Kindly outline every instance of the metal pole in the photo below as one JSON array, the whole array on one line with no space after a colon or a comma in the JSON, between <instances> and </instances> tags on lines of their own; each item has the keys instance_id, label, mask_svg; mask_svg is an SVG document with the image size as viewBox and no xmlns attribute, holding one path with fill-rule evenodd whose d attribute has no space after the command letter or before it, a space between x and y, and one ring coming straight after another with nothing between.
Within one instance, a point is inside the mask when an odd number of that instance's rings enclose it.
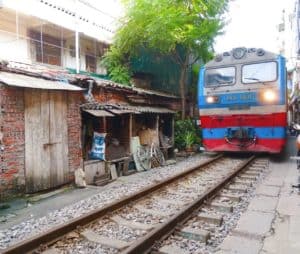
<instances>
[{"instance_id":1,"label":"metal pole","mask_svg":"<svg viewBox=\"0 0 300 254\"><path fill-rule=\"evenodd\" d=\"M80 57L79 52L80 54L79 49L79 33L78 28L79 24L78 20L79 22L78 7L78 2L79 1L75 0L75 4L76 10L75 9L76 14L75 17L76 21L74 22L76 22L75 27L75 42L76 58L76 73L78 74L80 70Z\"/></svg>"},{"instance_id":2,"label":"metal pole","mask_svg":"<svg viewBox=\"0 0 300 254\"><path fill-rule=\"evenodd\" d=\"M61 26L61 39L60 43L61 49L61 59L60 63L62 67L64 63L63 59L64 61L63 57L64 55L64 50L63 35L63 29Z\"/></svg>"},{"instance_id":3,"label":"metal pole","mask_svg":"<svg viewBox=\"0 0 300 254\"><path fill-rule=\"evenodd\" d=\"M19 17L18 10L16 10L16 37L18 41L19 39Z\"/></svg>"},{"instance_id":4,"label":"metal pole","mask_svg":"<svg viewBox=\"0 0 300 254\"><path fill-rule=\"evenodd\" d=\"M40 35L40 39L41 53L41 62L44 63L44 59L43 48L43 22L41 25Z\"/></svg>"}]
</instances>

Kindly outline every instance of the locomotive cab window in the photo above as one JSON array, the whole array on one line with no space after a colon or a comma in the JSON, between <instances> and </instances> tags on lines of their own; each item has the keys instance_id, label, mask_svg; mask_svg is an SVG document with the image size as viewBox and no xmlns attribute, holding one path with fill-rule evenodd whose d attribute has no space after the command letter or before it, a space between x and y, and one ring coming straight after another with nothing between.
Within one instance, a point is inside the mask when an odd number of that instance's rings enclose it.
<instances>
[{"instance_id":1,"label":"locomotive cab window","mask_svg":"<svg viewBox=\"0 0 300 254\"><path fill-rule=\"evenodd\" d=\"M277 63L275 62L266 62L262 63L248 64L242 67L242 82L245 84L255 83L264 82L268 82L275 81L277 78Z\"/></svg>"},{"instance_id":2,"label":"locomotive cab window","mask_svg":"<svg viewBox=\"0 0 300 254\"><path fill-rule=\"evenodd\" d=\"M218 86L229 85L233 85L235 82L236 71L234 67L223 67L225 68L221 68L207 69L205 72L205 86L207 87Z\"/></svg>"}]
</instances>

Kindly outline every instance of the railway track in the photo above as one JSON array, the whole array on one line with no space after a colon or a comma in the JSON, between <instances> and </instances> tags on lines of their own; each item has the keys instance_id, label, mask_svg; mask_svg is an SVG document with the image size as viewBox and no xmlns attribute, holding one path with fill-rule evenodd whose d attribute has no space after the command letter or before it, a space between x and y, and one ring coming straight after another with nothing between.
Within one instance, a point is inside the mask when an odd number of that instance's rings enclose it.
<instances>
[{"instance_id":1,"label":"railway track","mask_svg":"<svg viewBox=\"0 0 300 254\"><path fill-rule=\"evenodd\" d=\"M243 159L235 159L219 156L200 165L143 190L105 207L82 216L56 228L7 248L3 253L23 253L27 252L38 253L141 253L153 251L163 253L184 253L180 246L180 239L191 239L206 244L214 235L214 225L220 226L224 218L222 211L232 211L232 203L240 201L240 193L247 191L247 187L265 167L267 162L263 160L255 161L254 157ZM249 173L240 173L245 170Z\"/></svg>"}]
</instances>

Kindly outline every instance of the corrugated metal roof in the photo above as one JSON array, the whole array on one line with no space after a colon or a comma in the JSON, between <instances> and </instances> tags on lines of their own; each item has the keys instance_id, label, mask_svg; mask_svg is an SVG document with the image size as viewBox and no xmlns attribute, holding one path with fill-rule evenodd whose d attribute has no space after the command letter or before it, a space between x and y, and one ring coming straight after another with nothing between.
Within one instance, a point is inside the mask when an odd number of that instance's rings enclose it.
<instances>
[{"instance_id":1,"label":"corrugated metal roof","mask_svg":"<svg viewBox=\"0 0 300 254\"><path fill-rule=\"evenodd\" d=\"M166 113L173 114L177 112L166 108L159 107L143 106L135 106L127 104L103 104L95 102L96 103L88 103L81 106L84 110L99 110L99 109L103 110L107 110L110 112L114 114L120 114L131 113L135 114L144 113L160 113L162 114Z\"/></svg>"},{"instance_id":2,"label":"corrugated metal roof","mask_svg":"<svg viewBox=\"0 0 300 254\"><path fill-rule=\"evenodd\" d=\"M140 88L129 86L128 86L114 82L110 80L107 80L99 78L91 77L94 79L98 86L105 87L119 88L122 89L135 92L139 94L153 95L160 96L164 97L171 98L179 99L179 97L175 95L169 94L168 93L159 91L151 90Z\"/></svg>"},{"instance_id":3,"label":"corrugated metal roof","mask_svg":"<svg viewBox=\"0 0 300 254\"><path fill-rule=\"evenodd\" d=\"M29 76L20 74L5 72L1 72L0 70L0 82L7 85L12 86L27 88L45 89L52 90L62 90L79 91L83 90L82 88L66 83L57 81L53 81Z\"/></svg>"},{"instance_id":4,"label":"corrugated metal roof","mask_svg":"<svg viewBox=\"0 0 300 254\"><path fill-rule=\"evenodd\" d=\"M165 92L157 91L153 90L149 90L141 88L134 87L133 90L139 93L140 94L156 95L159 96L171 98L179 99L179 97L175 95L169 94Z\"/></svg>"},{"instance_id":5,"label":"corrugated metal roof","mask_svg":"<svg viewBox=\"0 0 300 254\"><path fill-rule=\"evenodd\" d=\"M143 113L172 113L172 114L176 113L175 111L165 108L154 107L142 106L143 107L138 107L137 110Z\"/></svg>"},{"instance_id":6,"label":"corrugated metal roof","mask_svg":"<svg viewBox=\"0 0 300 254\"><path fill-rule=\"evenodd\" d=\"M114 115L105 110L82 110L94 116L99 117L113 117Z\"/></svg>"},{"instance_id":7,"label":"corrugated metal roof","mask_svg":"<svg viewBox=\"0 0 300 254\"><path fill-rule=\"evenodd\" d=\"M139 112L131 110L125 109L108 109L109 111L113 113L118 115L121 114L135 113L139 113Z\"/></svg>"}]
</instances>

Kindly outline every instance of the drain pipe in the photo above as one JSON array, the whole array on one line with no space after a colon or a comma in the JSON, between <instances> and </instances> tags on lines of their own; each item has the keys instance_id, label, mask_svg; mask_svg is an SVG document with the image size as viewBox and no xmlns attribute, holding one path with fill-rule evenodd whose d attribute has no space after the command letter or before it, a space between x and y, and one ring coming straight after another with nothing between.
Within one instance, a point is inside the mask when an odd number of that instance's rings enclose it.
<instances>
[{"instance_id":1,"label":"drain pipe","mask_svg":"<svg viewBox=\"0 0 300 254\"><path fill-rule=\"evenodd\" d=\"M85 100L88 102L94 102L95 100L93 96L92 92L94 81L95 80L87 80L88 84L88 89L85 91L84 96Z\"/></svg>"}]
</instances>

